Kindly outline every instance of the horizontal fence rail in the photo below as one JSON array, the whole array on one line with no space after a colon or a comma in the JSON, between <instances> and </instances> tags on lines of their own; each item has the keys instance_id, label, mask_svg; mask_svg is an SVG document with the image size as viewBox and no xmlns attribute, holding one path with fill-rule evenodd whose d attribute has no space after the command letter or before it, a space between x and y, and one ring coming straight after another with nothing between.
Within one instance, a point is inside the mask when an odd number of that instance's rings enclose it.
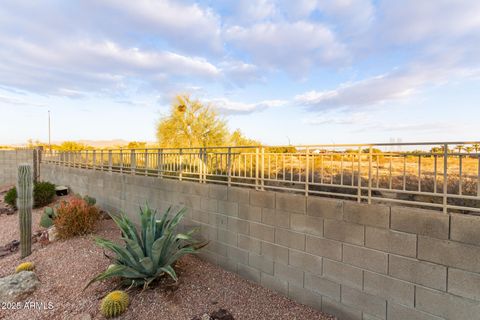
<instances>
[{"instance_id":1,"label":"horizontal fence rail","mask_svg":"<svg viewBox=\"0 0 480 320\"><path fill-rule=\"evenodd\" d=\"M202 183L217 183L254 188L258 190L274 190L301 193L307 196L318 195L366 202L395 203L437 209L446 212L480 213L480 142L430 142L426 143L409 143L318 145L273 147L269 146L245 147L171 148L96 150L72 152L46 151L41 162L58 165L119 173L194 181Z\"/></svg>"}]
</instances>

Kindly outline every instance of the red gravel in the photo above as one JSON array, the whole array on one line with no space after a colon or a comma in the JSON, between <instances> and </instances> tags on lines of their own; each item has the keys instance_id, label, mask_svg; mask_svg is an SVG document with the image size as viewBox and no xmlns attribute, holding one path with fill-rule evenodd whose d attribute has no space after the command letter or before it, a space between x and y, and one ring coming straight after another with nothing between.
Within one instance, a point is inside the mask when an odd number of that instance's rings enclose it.
<instances>
[{"instance_id":1,"label":"red gravel","mask_svg":"<svg viewBox=\"0 0 480 320\"><path fill-rule=\"evenodd\" d=\"M118 319L144 319L189 320L196 316L222 308L229 310L237 320L250 319L299 319L334 319L309 307L296 303L285 297L193 256L186 256L179 263L180 282L175 291L164 285L143 291L137 289L130 292L131 303L126 313ZM0 319L80 319L80 315L88 315L95 319L103 319L98 310L100 299L110 291L116 288L117 282L112 280L94 284L84 291L81 290L92 277L106 268L110 262L103 256L102 250L94 244L92 235L52 243L44 247L37 245L31 255L26 260L35 262L37 274L42 284L30 297L31 301L54 305L52 310L25 309L15 310L0 310ZM19 218L15 215L11 216L0 216L0 238L3 242L12 241L17 233L13 221ZM0 277L10 274L20 262L19 253L0 258ZM111 219L100 222L97 232L99 236L114 239L121 235ZM37 223L38 217L33 222Z\"/></svg>"}]
</instances>

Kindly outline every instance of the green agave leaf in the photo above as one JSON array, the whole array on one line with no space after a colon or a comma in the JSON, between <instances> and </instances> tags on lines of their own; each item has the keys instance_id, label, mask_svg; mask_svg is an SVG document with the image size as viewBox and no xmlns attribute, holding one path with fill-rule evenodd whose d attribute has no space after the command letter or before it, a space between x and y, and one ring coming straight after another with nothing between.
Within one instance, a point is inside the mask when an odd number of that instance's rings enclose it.
<instances>
[{"instance_id":1,"label":"green agave leaf","mask_svg":"<svg viewBox=\"0 0 480 320\"><path fill-rule=\"evenodd\" d=\"M122 238L125 242L127 246L127 247L137 261L138 261L145 257L143 250L139 244L139 243L133 240L125 238Z\"/></svg>"},{"instance_id":2,"label":"green agave leaf","mask_svg":"<svg viewBox=\"0 0 480 320\"><path fill-rule=\"evenodd\" d=\"M175 254L171 255L169 259L167 260L166 265L171 265L176 261L183 256L187 254L195 253L196 252L195 248L190 247L186 247L177 251Z\"/></svg>"},{"instance_id":3,"label":"green agave leaf","mask_svg":"<svg viewBox=\"0 0 480 320\"><path fill-rule=\"evenodd\" d=\"M174 270L171 266L168 266L160 268L160 272L161 271L169 275L174 281L178 281L178 278L175 271Z\"/></svg>"},{"instance_id":4,"label":"green agave leaf","mask_svg":"<svg viewBox=\"0 0 480 320\"><path fill-rule=\"evenodd\" d=\"M150 257L146 257L142 259L141 258L140 263L143 267L149 274L155 274L154 264L153 263L151 258Z\"/></svg>"},{"instance_id":5,"label":"green agave leaf","mask_svg":"<svg viewBox=\"0 0 480 320\"><path fill-rule=\"evenodd\" d=\"M93 283L99 281L114 277L119 277L135 279L136 278L144 278L144 275L134 269L127 266L121 265L112 265L105 271L99 274L95 277L87 284L83 290L84 290L88 287Z\"/></svg>"},{"instance_id":6,"label":"green agave leaf","mask_svg":"<svg viewBox=\"0 0 480 320\"><path fill-rule=\"evenodd\" d=\"M113 252L117 255L117 259L122 261L122 263L128 266L133 267L142 267L129 251L125 248L109 240L98 238L97 237L96 242L99 246L100 246Z\"/></svg>"}]
</instances>

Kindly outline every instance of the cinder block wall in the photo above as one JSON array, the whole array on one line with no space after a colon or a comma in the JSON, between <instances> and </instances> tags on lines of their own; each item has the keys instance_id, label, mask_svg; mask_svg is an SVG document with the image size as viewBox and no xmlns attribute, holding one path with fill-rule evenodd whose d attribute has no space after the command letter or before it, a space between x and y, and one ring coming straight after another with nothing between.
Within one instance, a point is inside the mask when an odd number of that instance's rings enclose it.
<instances>
[{"instance_id":1,"label":"cinder block wall","mask_svg":"<svg viewBox=\"0 0 480 320\"><path fill-rule=\"evenodd\" d=\"M200 226L202 235L212 241L201 256L242 276L286 295L293 299L344 319L435 320L442 319L480 319L480 217L454 214L447 215L440 212L401 207L359 204L355 202L271 192L264 192L248 189L118 174L46 165L42 165L42 179L71 186L74 191L95 196L99 204L111 209L124 211L135 216L140 205L147 201L153 206L162 210L171 205L189 207L186 224Z\"/></svg>"},{"instance_id":2,"label":"cinder block wall","mask_svg":"<svg viewBox=\"0 0 480 320\"><path fill-rule=\"evenodd\" d=\"M0 150L0 188L4 186L13 185L16 183L17 175L17 168L19 164L24 163L28 163L33 164L33 150Z\"/></svg>"}]
</instances>

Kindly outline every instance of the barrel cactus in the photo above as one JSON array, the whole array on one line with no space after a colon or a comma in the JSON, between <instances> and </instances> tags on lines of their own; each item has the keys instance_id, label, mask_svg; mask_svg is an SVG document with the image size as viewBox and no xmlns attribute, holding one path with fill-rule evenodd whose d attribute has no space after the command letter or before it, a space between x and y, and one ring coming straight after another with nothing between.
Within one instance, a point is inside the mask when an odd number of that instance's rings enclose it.
<instances>
[{"instance_id":1,"label":"barrel cactus","mask_svg":"<svg viewBox=\"0 0 480 320\"><path fill-rule=\"evenodd\" d=\"M24 258L31 254L32 222L33 191L33 178L31 165L26 164L22 164L18 166L17 195L17 207L19 211L20 231L20 236L21 258Z\"/></svg>"},{"instance_id":2,"label":"barrel cactus","mask_svg":"<svg viewBox=\"0 0 480 320\"><path fill-rule=\"evenodd\" d=\"M127 293L123 291L118 290L110 293L104 297L101 303L100 310L104 317L109 318L116 317L125 312L128 306L129 302L129 298Z\"/></svg>"},{"instance_id":3,"label":"barrel cactus","mask_svg":"<svg viewBox=\"0 0 480 320\"><path fill-rule=\"evenodd\" d=\"M15 273L18 273L24 271L33 271L35 268L35 266L33 262L24 262L17 266L15 270Z\"/></svg>"}]
</instances>

